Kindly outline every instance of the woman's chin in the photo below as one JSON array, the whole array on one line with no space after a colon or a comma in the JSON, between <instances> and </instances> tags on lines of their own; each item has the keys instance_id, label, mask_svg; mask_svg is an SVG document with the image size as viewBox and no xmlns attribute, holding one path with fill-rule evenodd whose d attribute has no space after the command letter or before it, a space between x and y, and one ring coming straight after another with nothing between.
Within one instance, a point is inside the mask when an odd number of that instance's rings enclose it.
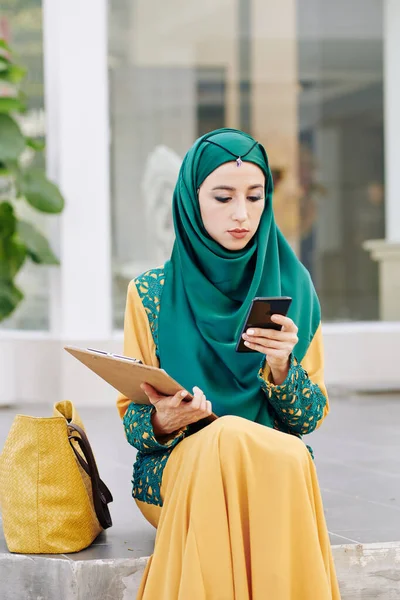
<instances>
[{"instance_id":1,"label":"woman's chin","mask_svg":"<svg viewBox=\"0 0 400 600\"><path fill-rule=\"evenodd\" d=\"M252 239L246 236L246 238L240 239L235 239L233 238L229 239L225 238L223 239L217 240L219 244L223 247L228 250L234 251L238 251L243 249L248 245L251 240Z\"/></svg>"}]
</instances>

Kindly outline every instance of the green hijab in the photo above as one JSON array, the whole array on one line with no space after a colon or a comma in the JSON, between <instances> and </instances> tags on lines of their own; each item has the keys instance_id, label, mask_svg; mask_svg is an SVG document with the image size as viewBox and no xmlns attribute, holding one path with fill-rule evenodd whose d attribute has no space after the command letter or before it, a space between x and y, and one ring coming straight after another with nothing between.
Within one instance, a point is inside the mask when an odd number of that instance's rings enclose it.
<instances>
[{"instance_id":1,"label":"green hijab","mask_svg":"<svg viewBox=\"0 0 400 600\"><path fill-rule=\"evenodd\" d=\"M231 129L218 129L198 139L183 160L173 197L173 215L176 238L171 258L165 265L165 280L159 318L159 354L161 367L191 392L194 385L200 387L212 402L214 411L218 416L235 415L272 427L274 415L257 378L261 360L266 357L259 353L235 353L235 347L252 299L257 296L291 296L293 300L289 314L299 328L299 341L294 350L295 358L302 360L320 323L319 302L308 272L299 261L275 223L272 205L273 182L265 149L250 136L240 131ZM208 175L224 163L239 159L257 164L265 174L266 184L265 208L256 234L244 250L228 251L209 236L201 220L197 190Z\"/></svg>"}]
</instances>

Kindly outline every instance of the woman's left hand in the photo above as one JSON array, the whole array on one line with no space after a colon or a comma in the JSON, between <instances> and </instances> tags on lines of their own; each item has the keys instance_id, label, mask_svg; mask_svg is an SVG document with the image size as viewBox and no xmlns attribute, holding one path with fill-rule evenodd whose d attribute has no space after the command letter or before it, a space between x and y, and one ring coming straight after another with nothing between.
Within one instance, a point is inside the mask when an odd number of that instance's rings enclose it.
<instances>
[{"instance_id":1,"label":"woman's left hand","mask_svg":"<svg viewBox=\"0 0 400 600\"><path fill-rule=\"evenodd\" d=\"M246 346L261 353L265 354L275 384L280 386L286 378L289 370L289 360L293 350L298 341L297 333L298 329L294 322L289 318L281 315L272 315L271 320L275 323L281 325L282 329L278 331L271 329L255 328L247 330L243 337Z\"/></svg>"}]
</instances>

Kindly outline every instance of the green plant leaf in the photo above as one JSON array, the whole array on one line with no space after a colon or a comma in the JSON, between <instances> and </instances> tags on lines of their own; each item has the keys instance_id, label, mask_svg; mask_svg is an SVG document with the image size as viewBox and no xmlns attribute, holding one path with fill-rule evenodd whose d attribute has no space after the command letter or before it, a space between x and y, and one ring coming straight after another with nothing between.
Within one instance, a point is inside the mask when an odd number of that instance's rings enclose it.
<instances>
[{"instance_id":1,"label":"green plant leaf","mask_svg":"<svg viewBox=\"0 0 400 600\"><path fill-rule=\"evenodd\" d=\"M27 254L27 250L25 246L15 234L14 236L6 238L0 238L0 279L13 279L24 264Z\"/></svg>"},{"instance_id":2,"label":"green plant leaf","mask_svg":"<svg viewBox=\"0 0 400 600\"><path fill-rule=\"evenodd\" d=\"M39 152L43 151L46 145L45 141L44 139L26 138L26 140L27 146Z\"/></svg>"},{"instance_id":3,"label":"green plant leaf","mask_svg":"<svg viewBox=\"0 0 400 600\"><path fill-rule=\"evenodd\" d=\"M17 227L19 236L25 245L29 256L36 263L50 265L58 265L59 261L52 251L46 238L30 223L23 221L19 221Z\"/></svg>"},{"instance_id":4,"label":"green plant leaf","mask_svg":"<svg viewBox=\"0 0 400 600\"><path fill-rule=\"evenodd\" d=\"M4 192L12 199L17 199L20 197L19 188L19 182L20 174L21 170L17 161L8 161L5 163L0 162L0 171L3 177L7 179L7 183L5 180L3 185L8 184L8 190Z\"/></svg>"},{"instance_id":5,"label":"green plant leaf","mask_svg":"<svg viewBox=\"0 0 400 600\"><path fill-rule=\"evenodd\" d=\"M27 71L24 67L10 63L8 69L0 73L0 80L3 80L15 85L20 83L26 75Z\"/></svg>"},{"instance_id":6,"label":"green plant leaf","mask_svg":"<svg viewBox=\"0 0 400 600\"><path fill-rule=\"evenodd\" d=\"M15 285L12 279L8 279L0 278L0 322L12 314L24 297L21 291Z\"/></svg>"},{"instance_id":7,"label":"green plant leaf","mask_svg":"<svg viewBox=\"0 0 400 600\"><path fill-rule=\"evenodd\" d=\"M9 116L10 115L0 113L0 162L16 161L24 149L26 145L25 137L23 135L16 121Z\"/></svg>"},{"instance_id":8,"label":"green plant leaf","mask_svg":"<svg viewBox=\"0 0 400 600\"><path fill-rule=\"evenodd\" d=\"M16 233L17 229L17 220L12 204L3 201L0 205L0 280L12 280L16 275L24 263L27 255L27 250L24 243L21 241Z\"/></svg>"},{"instance_id":9,"label":"green plant leaf","mask_svg":"<svg viewBox=\"0 0 400 600\"><path fill-rule=\"evenodd\" d=\"M0 41L0 48L10 53L12 52L11 48L5 40L1 38Z\"/></svg>"},{"instance_id":10,"label":"green plant leaf","mask_svg":"<svg viewBox=\"0 0 400 600\"><path fill-rule=\"evenodd\" d=\"M0 78L2 73L9 70L11 62L4 56L0 55Z\"/></svg>"},{"instance_id":11,"label":"green plant leaf","mask_svg":"<svg viewBox=\"0 0 400 600\"><path fill-rule=\"evenodd\" d=\"M26 110L26 106L19 98L13 97L8 97L2 96L4 97L0 97L0 113L17 112L22 112Z\"/></svg>"},{"instance_id":12,"label":"green plant leaf","mask_svg":"<svg viewBox=\"0 0 400 600\"><path fill-rule=\"evenodd\" d=\"M9 248L9 252L13 251L10 259L10 271L13 278L14 278L22 267L26 259L28 253L25 245L15 236L10 241Z\"/></svg>"},{"instance_id":13,"label":"green plant leaf","mask_svg":"<svg viewBox=\"0 0 400 600\"><path fill-rule=\"evenodd\" d=\"M0 205L0 238L9 238L13 236L16 230L16 219L13 207L10 203L6 202L2 202Z\"/></svg>"},{"instance_id":14,"label":"green plant leaf","mask_svg":"<svg viewBox=\"0 0 400 600\"><path fill-rule=\"evenodd\" d=\"M45 174L42 170L36 169L31 169L24 172L21 183L21 193L26 199L28 203L38 210L47 213L58 214L64 209L64 200L57 186L46 178Z\"/></svg>"}]
</instances>

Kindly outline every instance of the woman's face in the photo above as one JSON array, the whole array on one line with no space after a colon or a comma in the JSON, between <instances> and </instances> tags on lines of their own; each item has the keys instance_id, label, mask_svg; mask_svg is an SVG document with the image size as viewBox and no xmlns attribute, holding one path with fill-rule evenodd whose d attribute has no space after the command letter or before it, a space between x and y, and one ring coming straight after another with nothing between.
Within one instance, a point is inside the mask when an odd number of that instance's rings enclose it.
<instances>
[{"instance_id":1,"label":"woman's face","mask_svg":"<svg viewBox=\"0 0 400 600\"><path fill-rule=\"evenodd\" d=\"M204 181L200 187L198 195L201 214L204 226L210 236L222 246L229 250L239 250L244 248L254 236L258 228L265 204L265 176L261 169L253 163L243 161L242 165L238 167L236 162L225 163L212 172Z\"/></svg>"}]
</instances>

